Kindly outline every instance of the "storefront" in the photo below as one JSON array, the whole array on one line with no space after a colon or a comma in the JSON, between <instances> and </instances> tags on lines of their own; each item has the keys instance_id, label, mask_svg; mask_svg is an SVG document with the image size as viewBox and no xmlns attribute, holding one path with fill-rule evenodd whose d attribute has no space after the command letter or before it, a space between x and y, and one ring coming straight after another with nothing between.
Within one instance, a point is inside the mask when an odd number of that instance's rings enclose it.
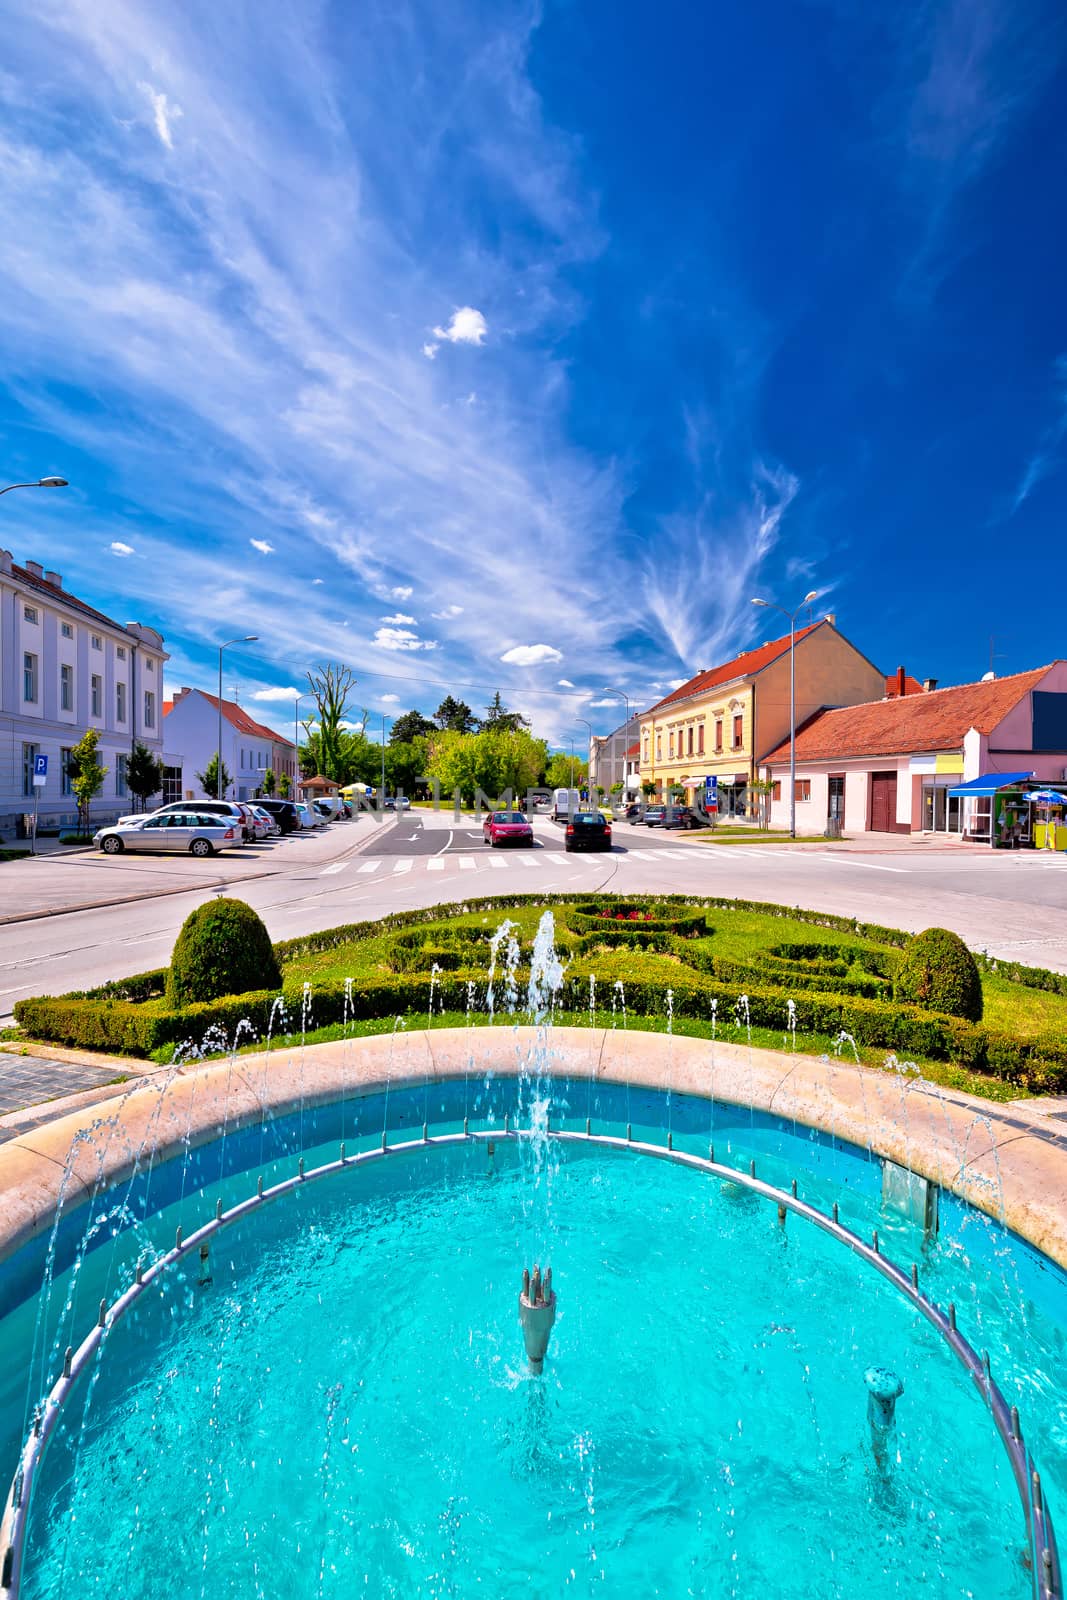
<instances>
[{"instance_id":1,"label":"storefront","mask_svg":"<svg viewBox=\"0 0 1067 1600\"><path fill-rule=\"evenodd\" d=\"M985 842L1000 848L1016 848L1033 843L1031 829L1032 809L1029 802L1029 784L1033 772L985 774L948 790L947 797L959 801L961 809L961 833L965 839L975 842Z\"/></svg>"},{"instance_id":2,"label":"storefront","mask_svg":"<svg viewBox=\"0 0 1067 1600\"><path fill-rule=\"evenodd\" d=\"M1031 792L1028 798L1032 817L1031 830L1034 847L1040 850L1067 851L1067 795L1058 790L1046 789Z\"/></svg>"}]
</instances>

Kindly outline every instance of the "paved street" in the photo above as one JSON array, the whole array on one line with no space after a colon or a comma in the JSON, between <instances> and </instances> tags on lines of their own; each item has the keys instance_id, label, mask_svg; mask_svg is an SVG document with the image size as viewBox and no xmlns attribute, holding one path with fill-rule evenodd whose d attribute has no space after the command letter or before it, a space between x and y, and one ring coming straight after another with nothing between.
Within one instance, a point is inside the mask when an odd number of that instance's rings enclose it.
<instances>
[{"instance_id":1,"label":"paved street","mask_svg":"<svg viewBox=\"0 0 1067 1600\"><path fill-rule=\"evenodd\" d=\"M561 828L546 818L535 819L535 848L489 850L474 819L417 810L380 825L368 818L237 852L205 863L182 857L109 859L85 856L6 864L1 870L3 915L45 909L53 914L0 926L0 1016L8 1017L19 996L79 988L166 963L181 921L223 883L255 907L276 939L332 925L456 899L531 892L678 892L741 897L815 908L912 929L938 924L953 928L975 947L1030 963L1067 971L1067 856L978 850L942 843L888 836L833 845L710 845L688 836L617 824L611 854L565 854ZM147 897L63 914L63 903L83 904L110 895Z\"/></svg>"}]
</instances>

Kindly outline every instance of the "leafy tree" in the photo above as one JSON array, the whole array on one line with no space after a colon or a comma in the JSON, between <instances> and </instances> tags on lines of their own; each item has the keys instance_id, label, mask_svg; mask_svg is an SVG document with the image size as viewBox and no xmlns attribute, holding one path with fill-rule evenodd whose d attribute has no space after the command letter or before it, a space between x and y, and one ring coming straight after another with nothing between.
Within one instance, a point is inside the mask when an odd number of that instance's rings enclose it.
<instances>
[{"instance_id":1,"label":"leafy tree","mask_svg":"<svg viewBox=\"0 0 1067 1600\"><path fill-rule=\"evenodd\" d=\"M291 793L292 785L289 775L283 772L278 779L278 793L281 799L287 799Z\"/></svg>"},{"instance_id":2,"label":"leafy tree","mask_svg":"<svg viewBox=\"0 0 1067 1600\"><path fill-rule=\"evenodd\" d=\"M368 738L362 728L340 730L332 759L325 753L321 728L309 727L305 743L300 752L300 771L308 777L320 772L333 776L342 785L353 782L374 782L380 776L381 758L381 745ZM332 767L332 773L327 774L324 767L328 761Z\"/></svg>"},{"instance_id":3,"label":"leafy tree","mask_svg":"<svg viewBox=\"0 0 1067 1600\"><path fill-rule=\"evenodd\" d=\"M219 786L219 757L217 751L208 763L204 772L197 772L195 775L203 790L205 795L210 798L215 798L221 793L224 797L233 780L223 760L221 792Z\"/></svg>"},{"instance_id":4,"label":"leafy tree","mask_svg":"<svg viewBox=\"0 0 1067 1600\"><path fill-rule=\"evenodd\" d=\"M410 797L414 794L418 786L416 780L428 776L429 754L429 740L425 737L417 737L408 741L389 744L386 750L386 768L387 782L393 791L401 790Z\"/></svg>"},{"instance_id":5,"label":"leafy tree","mask_svg":"<svg viewBox=\"0 0 1067 1600\"><path fill-rule=\"evenodd\" d=\"M641 791L647 799L652 799L656 794L657 790L657 786L655 782L650 780L646 780L641 783Z\"/></svg>"},{"instance_id":6,"label":"leafy tree","mask_svg":"<svg viewBox=\"0 0 1067 1600\"><path fill-rule=\"evenodd\" d=\"M128 789L140 802L141 809L145 810L150 797L163 791L164 766L143 743L138 741L134 745L128 760L126 776Z\"/></svg>"},{"instance_id":7,"label":"leafy tree","mask_svg":"<svg viewBox=\"0 0 1067 1600\"><path fill-rule=\"evenodd\" d=\"M467 734L446 731L433 739L430 746L427 775L438 780L445 793L459 790L464 799L471 800L478 788L490 796L499 796L508 787L517 795L536 784L545 763L547 753L545 744L521 729L517 732L502 731Z\"/></svg>"},{"instance_id":8,"label":"leafy tree","mask_svg":"<svg viewBox=\"0 0 1067 1600\"><path fill-rule=\"evenodd\" d=\"M503 703L498 689L486 710L486 715L480 725L480 732L516 732L529 727L528 721L518 713L509 711Z\"/></svg>"},{"instance_id":9,"label":"leafy tree","mask_svg":"<svg viewBox=\"0 0 1067 1600\"><path fill-rule=\"evenodd\" d=\"M89 831L89 811L92 799L96 797L102 789L108 770L100 764L98 757L99 731L90 727L70 753L67 766L68 777L78 805L79 831L85 833Z\"/></svg>"},{"instance_id":10,"label":"leafy tree","mask_svg":"<svg viewBox=\"0 0 1067 1600\"><path fill-rule=\"evenodd\" d=\"M349 694L357 680L350 668L342 664L329 663L307 674L309 689L316 702L317 720L319 772L324 776L341 782L345 781L341 774L341 747L343 727L349 708ZM301 756L302 770L309 770L305 756L311 752L307 750ZM305 725L310 741L311 725L308 721Z\"/></svg>"},{"instance_id":11,"label":"leafy tree","mask_svg":"<svg viewBox=\"0 0 1067 1600\"><path fill-rule=\"evenodd\" d=\"M569 753L557 752L550 759L545 770L545 785L551 788L580 787L588 781L588 763L575 756L573 763Z\"/></svg>"},{"instance_id":12,"label":"leafy tree","mask_svg":"<svg viewBox=\"0 0 1067 1600\"><path fill-rule=\"evenodd\" d=\"M276 776L272 768L268 767L264 772L261 787L263 793L266 797L270 797L275 794L277 786L277 781Z\"/></svg>"},{"instance_id":13,"label":"leafy tree","mask_svg":"<svg viewBox=\"0 0 1067 1600\"><path fill-rule=\"evenodd\" d=\"M467 734L476 732L477 721L470 706L447 695L434 714L434 720L439 730Z\"/></svg>"},{"instance_id":14,"label":"leafy tree","mask_svg":"<svg viewBox=\"0 0 1067 1600\"><path fill-rule=\"evenodd\" d=\"M406 744L416 739L423 738L436 731L434 722L414 709L403 714L394 721L390 736L390 744Z\"/></svg>"}]
</instances>

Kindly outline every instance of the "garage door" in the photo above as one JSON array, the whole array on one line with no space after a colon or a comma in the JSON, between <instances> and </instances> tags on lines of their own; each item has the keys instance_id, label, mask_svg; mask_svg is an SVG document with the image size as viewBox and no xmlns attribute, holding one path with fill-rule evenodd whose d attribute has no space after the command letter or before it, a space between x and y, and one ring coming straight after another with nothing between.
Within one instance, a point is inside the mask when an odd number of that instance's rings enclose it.
<instances>
[{"instance_id":1,"label":"garage door","mask_svg":"<svg viewBox=\"0 0 1067 1600\"><path fill-rule=\"evenodd\" d=\"M870 774L871 794L871 816L870 827L872 831L896 832L897 774L895 770L890 772L874 772Z\"/></svg>"}]
</instances>

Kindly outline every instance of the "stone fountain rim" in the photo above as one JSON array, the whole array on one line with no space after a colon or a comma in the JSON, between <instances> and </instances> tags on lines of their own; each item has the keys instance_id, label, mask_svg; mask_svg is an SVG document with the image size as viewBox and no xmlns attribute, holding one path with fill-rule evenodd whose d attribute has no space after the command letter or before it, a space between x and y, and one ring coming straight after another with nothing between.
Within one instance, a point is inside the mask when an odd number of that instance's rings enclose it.
<instances>
[{"instance_id":1,"label":"stone fountain rim","mask_svg":"<svg viewBox=\"0 0 1067 1600\"><path fill-rule=\"evenodd\" d=\"M1067 1139L1030 1107L996 1105L956 1091L944 1096L923 1080L844 1062L717 1041L619 1030L555 1027L548 1038L553 1073L562 1076L693 1095L774 1115L909 1166L1006 1226L1067 1271ZM544 1038L535 1028L477 1029L478 1066L471 1072L472 1031L455 1028L334 1041L292 1051L255 1054L135 1080L128 1092L52 1120L0 1146L0 1264L53 1225L72 1141L103 1121L126 1135L122 1142L112 1136L102 1154L86 1144L73 1163L63 1206L67 1215L130 1175L147 1149L155 1163L272 1117L378 1091L493 1073L510 1078Z\"/></svg>"}]
</instances>

